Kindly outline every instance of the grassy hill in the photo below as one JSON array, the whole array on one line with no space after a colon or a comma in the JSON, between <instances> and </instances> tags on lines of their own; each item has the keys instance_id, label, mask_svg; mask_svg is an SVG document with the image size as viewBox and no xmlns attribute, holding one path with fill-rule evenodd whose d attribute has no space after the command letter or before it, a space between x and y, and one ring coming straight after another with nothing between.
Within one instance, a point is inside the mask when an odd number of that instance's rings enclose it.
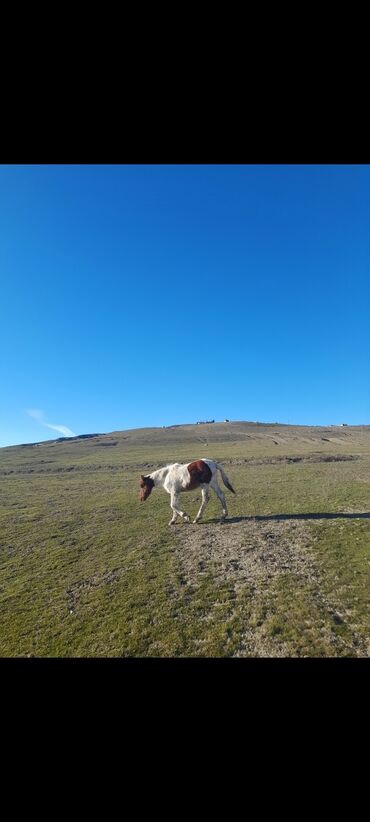
<instances>
[{"instance_id":1,"label":"grassy hill","mask_svg":"<svg viewBox=\"0 0 370 822\"><path fill-rule=\"evenodd\" d=\"M121 431L0 449L0 656L368 656L370 652L370 427L310 427L244 422L233 422ZM169 497L157 489L144 505L138 499L139 475L172 461L189 461L206 455L224 463L238 496L228 495L230 518L224 525L218 523L219 502L213 497L201 524L168 526L170 516ZM194 491L183 497L190 514L198 511L200 495Z\"/></svg>"}]
</instances>

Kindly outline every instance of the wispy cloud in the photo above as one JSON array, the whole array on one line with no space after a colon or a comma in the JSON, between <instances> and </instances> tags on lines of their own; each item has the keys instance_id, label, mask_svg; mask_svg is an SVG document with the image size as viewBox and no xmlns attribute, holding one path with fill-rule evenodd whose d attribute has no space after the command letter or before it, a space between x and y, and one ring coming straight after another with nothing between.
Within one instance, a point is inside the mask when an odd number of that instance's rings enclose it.
<instances>
[{"instance_id":1,"label":"wispy cloud","mask_svg":"<svg viewBox=\"0 0 370 822\"><path fill-rule=\"evenodd\" d=\"M65 436L76 436L76 434L67 427L62 425L54 425L46 423L45 425L51 429L53 429L61 433Z\"/></svg>"},{"instance_id":2,"label":"wispy cloud","mask_svg":"<svg viewBox=\"0 0 370 822\"><path fill-rule=\"evenodd\" d=\"M40 411L36 409L26 409L26 412L29 416L34 418L40 421L42 421L43 415L44 414Z\"/></svg>"},{"instance_id":3,"label":"wispy cloud","mask_svg":"<svg viewBox=\"0 0 370 822\"><path fill-rule=\"evenodd\" d=\"M64 436L76 436L76 434L67 427L63 425L59 425L48 423L45 418L43 411L36 409L26 409L26 413L31 417L38 421L42 425L56 431L60 433Z\"/></svg>"}]
</instances>

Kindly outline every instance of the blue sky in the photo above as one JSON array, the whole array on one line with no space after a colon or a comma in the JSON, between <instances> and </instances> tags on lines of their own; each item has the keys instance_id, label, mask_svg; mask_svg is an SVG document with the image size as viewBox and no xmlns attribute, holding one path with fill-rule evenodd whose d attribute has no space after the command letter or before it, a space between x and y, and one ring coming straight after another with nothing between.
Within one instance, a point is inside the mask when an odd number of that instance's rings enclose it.
<instances>
[{"instance_id":1,"label":"blue sky","mask_svg":"<svg viewBox=\"0 0 370 822\"><path fill-rule=\"evenodd\" d=\"M370 216L370 166L343 165L53 166L4 165L0 167L0 271L1 275L0 446L50 439L71 432L77 434L191 422L204 418L273 421L296 424L370 424L369 364Z\"/></svg>"}]
</instances>

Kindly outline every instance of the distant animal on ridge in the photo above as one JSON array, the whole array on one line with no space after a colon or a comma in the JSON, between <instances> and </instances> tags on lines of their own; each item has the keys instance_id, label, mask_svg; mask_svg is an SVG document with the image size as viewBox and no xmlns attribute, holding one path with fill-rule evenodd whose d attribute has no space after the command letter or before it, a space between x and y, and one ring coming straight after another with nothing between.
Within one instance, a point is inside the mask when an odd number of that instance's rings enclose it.
<instances>
[{"instance_id":1,"label":"distant animal on ridge","mask_svg":"<svg viewBox=\"0 0 370 822\"><path fill-rule=\"evenodd\" d=\"M149 496L154 487L162 487L171 497L170 503L173 513L169 525L174 524L177 515L182 517L185 521L189 522L190 518L179 506L179 493L185 491L191 491L199 487L202 494L202 503L193 523L197 523L201 517L209 500L209 488L213 489L222 504L222 522L228 515L228 511L225 496L217 481L217 470L219 470L224 484L232 493L236 494L222 466L214 461L207 459L200 459L193 462L185 464L174 463L152 472L148 475L141 475L140 484L140 499L144 502Z\"/></svg>"}]
</instances>

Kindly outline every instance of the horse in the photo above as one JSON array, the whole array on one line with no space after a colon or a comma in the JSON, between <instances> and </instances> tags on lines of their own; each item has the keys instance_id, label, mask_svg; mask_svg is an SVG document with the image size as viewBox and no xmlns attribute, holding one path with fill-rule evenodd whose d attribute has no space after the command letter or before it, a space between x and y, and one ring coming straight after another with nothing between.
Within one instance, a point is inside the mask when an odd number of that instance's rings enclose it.
<instances>
[{"instance_id":1,"label":"horse","mask_svg":"<svg viewBox=\"0 0 370 822\"><path fill-rule=\"evenodd\" d=\"M209 500L209 488L212 488L221 502L222 510L221 523L228 515L227 506L225 496L217 481L217 469L220 473L224 484L232 493L236 494L222 466L218 463L210 459L200 459L189 463L183 464L176 463L168 465L152 472L148 475L141 475L139 495L142 503L148 498L154 487L162 487L171 497L172 518L168 525L172 525L175 521L177 515L183 518L188 523L191 518L179 508L179 493L183 491L191 491L200 487L202 495L202 502L193 524L199 521Z\"/></svg>"}]
</instances>

